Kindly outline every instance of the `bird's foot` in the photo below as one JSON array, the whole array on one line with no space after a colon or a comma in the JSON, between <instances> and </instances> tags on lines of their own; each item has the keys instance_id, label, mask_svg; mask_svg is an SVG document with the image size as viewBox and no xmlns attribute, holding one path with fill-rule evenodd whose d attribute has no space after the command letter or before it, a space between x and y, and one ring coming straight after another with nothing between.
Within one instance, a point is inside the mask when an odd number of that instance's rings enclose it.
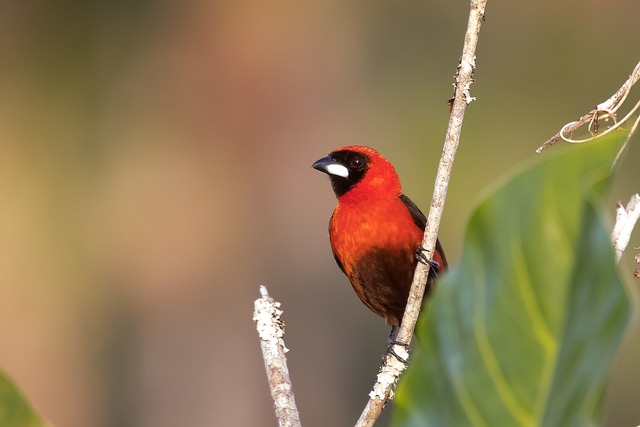
<instances>
[{"instance_id":1,"label":"bird's foot","mask_svg":"<svg viewBox=\"0 0 640 427\"><path fill-rule=\"evenodd\" d=\"M402 342L393 340L388 342L387 350L385 356L389 354L393 356L399 361L408 367L409 363L407 359L397 354L393 347L396 345L400 346L405 347L408 355L412 354L411 353L409 344Z\"/></svg>"},{"instance_id":2,"label":"bird's foot","mask_svg":"<svg viewBox=\"0 0 640 427\"><path fill-rule=\"evenodd\" d=\"M425 255L426 250L423 246L419 246L416 251L416 256L417 260L423 264L428 265L429 265L435 274L439 271L440 265L440 263L432 259L427 258L426 253Z\"/></svg>"},{"instance_id":3,"label":"bird's foot","mask_svg":"<svg viewBox=\"0 0 640 427\"><path fill-rule=\"evenodd\" d=\"M408 366L408 361L403 357L399 356L393 348L396 345L401 346L405 348L408 354L411 353L409 344L396 340L396 337L398 330L397 326L393 325L391 328L387 341L387 350L383 359L389 354L393 356L402 363Z\"/></svg>"}]
</instances>

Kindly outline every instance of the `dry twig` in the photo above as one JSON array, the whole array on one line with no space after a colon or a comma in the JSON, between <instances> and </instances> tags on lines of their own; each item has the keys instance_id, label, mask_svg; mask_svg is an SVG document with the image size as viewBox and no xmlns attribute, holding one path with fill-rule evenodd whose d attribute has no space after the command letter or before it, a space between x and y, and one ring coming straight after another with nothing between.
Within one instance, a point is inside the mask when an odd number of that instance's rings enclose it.
<instances>
[{"instance_id":1,"label":"dry twig","mask_svg":"<svg viewBox=\"0 0 640 427\"><path fill-rule=\"evenodd\" d=\"M588 142L605 135L619 128L640 110L640 101L638 101L622 119L617 120L617 111L625 102L632 88L640 79L640 61L623 85L610 98L576 121L568 123L555 135L550 138L535 151L539 153L561 139L572 144ZM627 246L634 227L640 216L640 197L636 193L630 200L626 207L619 202L616 208L616 222L611 237L615 252L616 260L618 262ZM614 161L614 166L618 163L630 140L640 124L640 113L635 119ZM591 136L583 139L575 139L569 136L586 125ZM614 124L599 134L600 122L602 120L612 120ZM634 273L634 278L640 278L640 254L636 259L636 267Z\"/></svg>"},{"instance_id":2,"label":"dry twig","mask_svg":"<svg viewBox=\"0 0 640 427\"><path fill-rule=\"evenodd\" d=\"M284 324L281 318L282 312L279 308L280 303L273 300L269 295L265 286L260 285L261 298L256 300L254 304L254 319L260 338L261 346L272 397L274 403L276 416L280 427L300 427L301 425L289 375L285 354L288 350L285 346L283 341L284 329Z\"/></svg>"},{"instance_id":3,"label":"dry twig","mask_svg":"<svg viewBox=\"0 0 640 427\"><path fill-rule=\"evenodd\" d=\"M627 80L609 99L598 105L595 109L584 115L577 120L566 124L562 128L558 133L550 138L541 146L535 152L540 153L561 139L569 143L581 143L593 140L598 136L602 136L618 128L632 117L640 108L640 102L639 100L626 116L620 120L617 119L617 111L623 104L632 88L640 78L640 61L636 66ZM574 139L569 136L587 124L591 137L583 139ZM598 135L601 120L612 120L614 124ZM622 152L630 136L638 125L637 119L621 151Z\"/></svg>"},{"instance_id":4,"label":"dry twig","mask_svg":"<svg viewBox=\"0 0 640 427\"><path fill-rule=\"evenodd\" d=\"M422 244L428 257L432 258L434 250L455 154L458 147L463 119L466 107L474 99L470 94L470 86L473 81L473 75L475 68L475 53L481 25L484 19L486 0L471 0L470 11L461 60L456 78L454 99L442 154L439 165L427 223ZM369 400L355 427L373 426L387 401L393 397L393 390L400 374L407 367L395 357L388 353L378 376ZM396 337L396 341L410 344L422 303L422 299L429 272L429 266L419 262L414 275L410 293L401 326ZM406 359L408 353L406 347L401 345L394 345L393 350L401 357Z\"/></svg>"},{"instance_id":5,"label":"dry twig","mask_svg":"<svg viewBox=\"0 0 640 427\"><path fill-rule=\"evenodd\" d=\"M640 218L640 195L634 194L630 199L626 207L619 201L616 206L616 220L611 237L615 252L616 262L620 261L621 257L629 242L633 230L637 222ZM640 278L640 255L635 257L636 265L633 276L636 279Z\"/></svg>"}]
</instances>

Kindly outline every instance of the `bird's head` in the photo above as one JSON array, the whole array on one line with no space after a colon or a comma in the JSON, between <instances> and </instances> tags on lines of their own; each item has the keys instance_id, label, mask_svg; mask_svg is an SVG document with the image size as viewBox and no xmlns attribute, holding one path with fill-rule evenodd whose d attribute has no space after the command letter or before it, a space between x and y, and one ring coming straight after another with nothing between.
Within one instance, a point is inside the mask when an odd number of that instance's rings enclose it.
<instances>
[{"instance_id":1,"label":"bird's head","mask_svg":"<svg viewBox=\"0 0 640 427\"><path fill-rule=\"evenodd\" d=\"M374 149L364 146L348 146L333 151L327 156L315 162L311 167L329 175L334 192L340 201L357 201L383 199L391 197L396 198L401 195L401 186L397 173L390 162Z\"/></svg>"}]
</instances>

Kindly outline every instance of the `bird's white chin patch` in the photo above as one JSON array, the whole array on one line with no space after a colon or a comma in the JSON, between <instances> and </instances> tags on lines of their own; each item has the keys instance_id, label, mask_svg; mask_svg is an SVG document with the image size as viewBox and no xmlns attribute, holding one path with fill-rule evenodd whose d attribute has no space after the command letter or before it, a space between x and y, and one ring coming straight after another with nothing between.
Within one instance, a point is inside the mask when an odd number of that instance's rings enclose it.
<instances>
[{"instance_id":1,"label":"bird's white chin patch","mask_svg":"<svg viewBox=\"0 0 640 427\"><path fill-rule=\"evenodd\" d=\"M344 166L339 164L330 164L326 166L326 170L328 174L338 176L345 178L348 178L349 174L349 173L348 169Z\"/></svg>"}]
</instances>

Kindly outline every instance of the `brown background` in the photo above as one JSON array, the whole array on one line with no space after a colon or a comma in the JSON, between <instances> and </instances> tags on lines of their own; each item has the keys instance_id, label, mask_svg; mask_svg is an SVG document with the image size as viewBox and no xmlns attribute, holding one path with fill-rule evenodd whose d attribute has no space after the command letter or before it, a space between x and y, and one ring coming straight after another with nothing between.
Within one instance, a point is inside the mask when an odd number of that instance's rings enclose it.
<instances>
[{"instance_id":1,"label":"brown background","mask_svg":"<svg viewBox=\"0 0 640 427\"><path fill-rule=\"evenodd\" d=\"M352 425L363 406L385 346L387 326L360 305L332 259L327 242L327 222L335 201L326 178L309 166L334 148L351 144L372 145L394 162L408 194L426 208L447 121L447 107L466 23L468 2L218 1L112 1L28 0L2 3L0 53L0 364L20 385L39 410L59 427L154 426L275 426L251 314L261 282L284 304L290 367L305 426ZM607 98L626 78L639 58L638 0L600 1L594 0L489 2L479 47L474 95L479 99L468 111L441 232L451 263L457 263L465 224L477 193L513 165L532 156L535 148L563 125ZM618 358L607 400L608 426L639 425L640 335L634 333ZM640 190L638 137L613 188L612 202ZM640 246L636 235L630 245Z\"/></svg>"}]
</instances>

